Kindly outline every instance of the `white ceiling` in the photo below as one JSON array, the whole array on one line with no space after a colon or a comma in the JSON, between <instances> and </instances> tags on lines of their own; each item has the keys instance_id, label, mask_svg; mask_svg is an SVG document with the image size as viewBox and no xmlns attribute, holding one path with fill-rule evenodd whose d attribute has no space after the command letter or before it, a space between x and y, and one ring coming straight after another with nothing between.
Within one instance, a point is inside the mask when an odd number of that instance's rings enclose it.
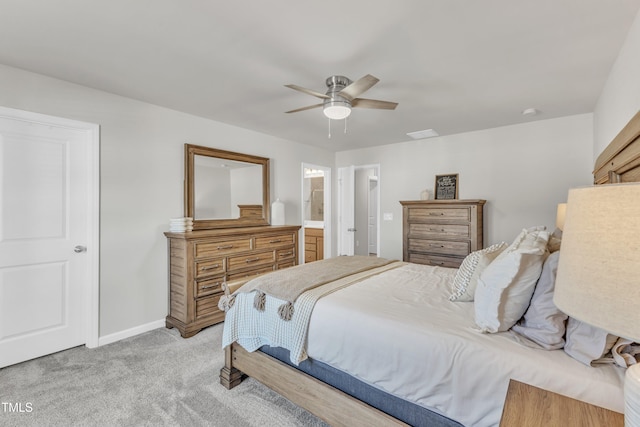
<instances>
[{"instance_id":1,"label":"white ceiling","mask_svg":"<svg viewBox=\"0 0 640 427\"><path fill-rule=\"evenodd\" d=\"M639 8L640 0L322 0L221 1L213 0L0 0L0 63L35 72L294 141L320 146L334 151L406 141L408 132L431 128L444 135L593 111L606 79ZM319 108L288 115L283 112L319 102L317 98L286 88L284 84L294 84L325 93L324 79L336 73L354 80L370 73L381 80L362 97L399 102L395 111L355 109L348 121L348 134L343 134L343 122L332 122L332 139L327 138L328 124ZM533 107L542 113L533 117L521 116L521 110Z\"/></svg>"}]
</instances>

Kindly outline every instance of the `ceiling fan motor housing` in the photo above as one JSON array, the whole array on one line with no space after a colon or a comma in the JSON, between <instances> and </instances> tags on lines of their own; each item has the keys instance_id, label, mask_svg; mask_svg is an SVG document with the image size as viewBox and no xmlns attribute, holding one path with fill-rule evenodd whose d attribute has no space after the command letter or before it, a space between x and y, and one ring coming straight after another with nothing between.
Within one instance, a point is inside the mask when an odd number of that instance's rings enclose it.
<instances>
[{"instance_id":1,"label":"ceiling fan motor housing","mask_svg":"<svg viewBox=\"0 0 640 427\"><path fill-rule=\"evenodd\" d=\"M343 96L337 95L340 91L352 83L350 79L344 76L331 76L326 79L326 84L328 88L326 95L330 97L330 99L325 99L323 103L323 107L326 108L332 106L343 106L351 108L351 101Z\"/></svg>"}]
</instances>

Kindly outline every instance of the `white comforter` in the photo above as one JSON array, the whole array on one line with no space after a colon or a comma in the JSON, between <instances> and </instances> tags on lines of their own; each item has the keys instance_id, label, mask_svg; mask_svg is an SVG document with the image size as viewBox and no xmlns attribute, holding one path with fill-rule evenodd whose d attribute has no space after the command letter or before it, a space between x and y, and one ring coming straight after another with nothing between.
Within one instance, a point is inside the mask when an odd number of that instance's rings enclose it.
<instances>
[{"instance_id":1,"label":"white comforter","mask_svg":"<svg viewBox=\"0 0 640 427\"><path fill-rule=\"evenodd\" d=\"M482 334L475 329L473 303L449 302L450 284L457 270L413 264L407 265L371 278L320 299L315 306L309 327L307 352L311 358L322 361L385 391L438 412L467 426L498 426L510 378L614 410L623 413L623 388L624 370L613 366L588 367L569 357L563 350L549 351L530 348L518 343L509 332L494 334Z\"/></svg>"},{"instance_id":2,"label":"white comforter","mask_svg":"<svg viewBox=\"0 0 640 427\"><path fill-rule=\"evenodd\" d=\"M450 286L456 270L415 264L409 264L377 275L325 296L318 300L311 314L306 351L310 357L328 364L387 392L440 413L467 426L498 426L510 378L614 410L623 413L623 370L611 365L594 368L585 366L569 357L562 350L548 351L529 348L517 342L510 332L495 334L482 334L475 328L473 302L449 302ZM225 324L225 345L236 340L251 351L263 344L283 345L273 338L271 322L251 318L251 322L230 322L229 312ZM267 304L276 307L279 302L267 300ZM292 322L287 328L297 329Z\"/></svg>"}]
</instances>

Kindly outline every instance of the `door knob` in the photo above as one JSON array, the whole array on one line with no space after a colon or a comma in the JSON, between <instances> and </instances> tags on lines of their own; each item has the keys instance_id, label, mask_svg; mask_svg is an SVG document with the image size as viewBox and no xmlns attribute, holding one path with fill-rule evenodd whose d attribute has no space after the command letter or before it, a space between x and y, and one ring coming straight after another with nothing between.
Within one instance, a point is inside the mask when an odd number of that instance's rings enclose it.
<instances>
[{"instance_id":1,"label":"door knob","mask_svg":"<svg viewBox=\"0 0 640 427\"><path fill-rule=\"evenodd\" d=\"M84 246L78 245L74 247L74 251L75 253L79 253L86 252L87 248Z\"/></svg>"}]
</instances>

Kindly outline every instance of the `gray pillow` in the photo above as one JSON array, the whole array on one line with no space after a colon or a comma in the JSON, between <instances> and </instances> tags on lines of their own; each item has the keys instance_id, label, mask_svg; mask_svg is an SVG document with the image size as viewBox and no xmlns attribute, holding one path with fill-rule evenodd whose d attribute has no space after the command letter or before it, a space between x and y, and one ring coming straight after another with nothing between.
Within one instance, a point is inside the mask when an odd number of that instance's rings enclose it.
<instances>
[{"instance_id":1,"label":"gray pillow","mask_svg":"<svg viewBox=\"0 0 640 427\"><path fill-rule=\"evenodd\" d=\"M570 317L567 323L566 342L564 350L568 355L584 364L588 366L592 366L592 362L594 362L606 355L616 343L618 337L610 334L603 330Z\"/></svg>"},{"instance_id":2,"label":"gray pillow","mask_svg":"<svg viewBox=\"0 0 640 427\"><path fill-rule=\"evenodd\" d=\"M560 349L564 347L565 343L564 337L565 333L567 316L556 307L553 301L553 295L560 251L556 251L548 256L543 265L542 270L528 308L520 322L513 326L512 330L536 343L545 349L550 350Z\"/></svg>"}]
</instances>

